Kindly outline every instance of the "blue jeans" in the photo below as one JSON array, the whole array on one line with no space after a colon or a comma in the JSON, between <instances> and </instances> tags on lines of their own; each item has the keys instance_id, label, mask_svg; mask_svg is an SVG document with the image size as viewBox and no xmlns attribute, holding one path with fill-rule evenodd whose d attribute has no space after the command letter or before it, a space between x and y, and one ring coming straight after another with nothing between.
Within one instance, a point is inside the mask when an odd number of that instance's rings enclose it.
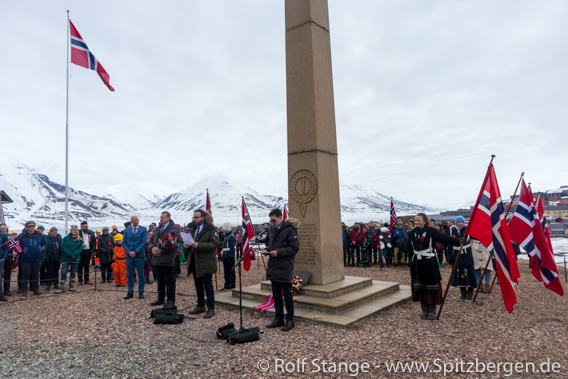
<instances>
[{"instance_id":1,"label":"blue jeans","mask_svg":"<svg viewBox=\"0 0 568 379\"><path fill-rule=\"evenodd\" d=\"M42 261L20 261L19 265L19 269L22 270L21 285L21 289L27 292L29 288L29 284L31 284L31 291L35 291L39 289L39 274Z\"/></svg>"},{"instance_id":2,"label":"blue jeans","mask_svg":"<svg viewBox=\"0 0 568 379\"><path fill-rule=\"evenodd\" d=\"M74 281L77 272L78 266L78 262L74 262L72 263L62 263L61 266L61 281L66 281L67 279L67 274L70 268L70 279Z\"/></svg>"},{"instance_id":3,"label":"blue jeans","mask_svg":"<svg viewBox=\"0 0 568 379\"><path fill-rule=\"evenodd\" d=\"M2 279L3 272L5 261L6 260L0 260L0 295L4 294L3 293L2 287L3 281L3 277Z\"/></svg>"},{"instance_id":4,"label":"blue jeans","mask_svg":"<svg viewBox=\"0 0 568 379\"><path fill-rule=\"evenodd\" d=\"M138 277L138 291L141 295L144 291L145 278L144 275L144 268L145 258L137 256L133 258L128 255L128 252L126 256L127 282L127 287L128 293L133 293L134 283L134 270L136 269Z\"/></svg>"},{"instance_id":5,"label":"blue jeans","mask_svg":"<svg viewBox=\"0 0 568 379\"><path fill-rule=\"evenodd\" d=\"M491 271L488 269L485 274L485 284L490 284L491 280ZM478 283L482 283L481 282L482 269L477 269L479 270L475 270L475 272L477 280Z\"/></svg>"}]
</instances>

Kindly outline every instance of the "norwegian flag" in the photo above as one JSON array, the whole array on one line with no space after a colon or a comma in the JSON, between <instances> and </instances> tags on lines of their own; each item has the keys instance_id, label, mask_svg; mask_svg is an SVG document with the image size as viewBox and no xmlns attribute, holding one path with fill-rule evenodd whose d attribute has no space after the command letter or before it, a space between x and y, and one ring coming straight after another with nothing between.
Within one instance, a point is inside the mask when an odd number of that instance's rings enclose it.
<instances>
[{"instance_id":1,"label":"norwegian flag","mask_svg":"<svg viewBox=\"0 0 568 379\"><path fill-rule=\"evenodd\" d=\"M286 206L284 205L282 213L283 221L287 220L288 216Z\"/></svg>"},{"instance_id":2,"label":"norwegian flag","mask_svg":"<svg viewBox=\"0 0 568 379\"><path fill-rule=\"evenodd\" d=\"M391 196L390 213L390 229L392 229L396 228L396 220L397 218L393 201L393 199Z\"/></svg>"},{"instance_id":3,"label":"norwegian flag","mask_svg":"<svg viewBox=\"0 0 568 379\"><path fill-rule=\"evenodd\" d=\"M241 244L242 242L243 267L247 272L251 266L250 247L249 243L251 239L255 236L253 230L251 220L243 197L242 202L242 230L243 228Z\"/></svg>"},{"instance_id":4,"label":"norwegian flag","mask_svg":"<svg viewBox=\"0 0 568 379\"><path fill-rule=\"evenodd\" d=\"M71 63L75 64L82 67L96 71L104 83L110 91L114 91L114 89L109 82L110 78L107 72L90 51L88 47L70 19L69 21L71 53Z\"/></svg>"},{"instance_id":5,"label":"norwegian flag","mask_svg":"<svg viewBox=\"0 0 568 379\"><path fill-rule=\"evenodd\" d=\"M264 303L260 305L255 306L252 308L258 309L261 314L265 314L267 311L267 310L275 307L273 296L272 292L271 294L268 295Z\"/></svg>"},{"instance_id":6,"label":"norwegian flag","mask_svg":"<svg viewBox=\"0 0 568 379\"><path fill-rule=\"evenodd\" d=\"M207 188L206 201L206 212L207 212L212 215L211 203L208 190Z\"/></svg>"},{"instance_id":7,"label":"norwegian flag","mask_svg":"<svg viewBox=\"0 0 568 379\"><path fill-rule=\"evenodd\" d=\"M554 260L553 255L549 248L537 213L534 205L532 193L523 180L519 202L515 212L509 224L512 239L530 255L533 276L538 280L544 283L546 288L563 296L563 290Z\"/></svg>"},{"instance_id":8,"label":"norwegian flag","mask_svg":"<svg viewBox=\"0 0 568 379\"><path fill-rule=\"evenodd\" d=\"M544 211L542 198L541 197L539 193L536 204L536 210L547 241L549 248L553 255L554 255L554 253L551 241L551 229L546 217L546 215Z\"/></svg>"},{"instance_id":9,"label":"norwegian flag","mask_svg":"<svg viewBox=\"0 0 568 379\"><path fill-rule=\"evenodd\" d=\"M512 245L503 205L499 188L493 165L490 163L475 206L473 210L466 230L465 235L469 235L482 243L491 253L495 258L497 265L497 273L504 302L505 307L509 313L513 311L513 308L517 301L514 285L518 284L519 272L514 251Z\"/></svg>"},{"instance_id":10,"label":"norwegian flag","mask_svg":"<svg viewBox=\"0 0 568 379\"><path fill-rule=\"evenodd\" d=\"M17 237L16 237L9 241L8 241L7 245L11 250L17 254L23 253L23 249Z\"/></svg>"}]
</instances>

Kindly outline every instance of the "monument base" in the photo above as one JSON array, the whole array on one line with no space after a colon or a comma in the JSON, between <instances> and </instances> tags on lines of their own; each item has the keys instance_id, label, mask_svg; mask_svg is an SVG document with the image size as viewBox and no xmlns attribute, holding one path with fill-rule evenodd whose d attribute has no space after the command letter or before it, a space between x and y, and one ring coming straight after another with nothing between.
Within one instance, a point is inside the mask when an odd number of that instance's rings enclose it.
<instances>
[{"instance_id":1,"label":"monument base","mask_svg":"<svg viewBox=\"0 0 568 379\"><path fill-rule=\"evenodd\" d=\"M294 307L295 319L300 319L341 326L349 326L365 318L388 308L394 305L409 301L411 297L410 287L394 282L377 281L369 278L346 276L342 280L323 285L304 285L298 294L294 296ZM243 308L257 312L259 311L253 307L264 303L267 297L271 292L271 281L264 281L258 284L243 288L242 299ZM229 292L216 294L215 303L239 307L239 291L234 289ZM268 310L269 317L274 315L274 308Z\"/></svg>"}]
</instances>

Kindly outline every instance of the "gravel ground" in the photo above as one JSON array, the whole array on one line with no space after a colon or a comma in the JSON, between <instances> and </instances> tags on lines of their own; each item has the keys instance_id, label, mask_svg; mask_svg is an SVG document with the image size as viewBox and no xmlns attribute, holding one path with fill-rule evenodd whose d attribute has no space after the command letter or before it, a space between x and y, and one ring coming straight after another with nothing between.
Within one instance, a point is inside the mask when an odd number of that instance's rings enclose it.
<instances>
[{"instance_id":1,"label":"gravel ground","mask_svg":"<svg viewBox=\"0 0 568 379\"><path fill-rule=\"evenodd\" d=\"M547 290L531 276L527 261L519 261L522 278L517 289L518 304L512 314L507 314L499 293L479 294L477 303L458 302L459 290L451 289L440 321L419 320L420 307L416 302L394 307L370 318L349 329L298 321L295 329L287 333L263 328L271 319L245 311L243 321L245 327L259 326L265 332L257 342L233 346L215 338L216 329L230 322L239 323L239 311L231 308L217 307L215 317L188 319L181 325L154 326L149 318L150 304L155 298L156 284L147 286L146 298L123 301L125 291L116 289L113 284L98 284L96 292L92 286L79 287L79 292L60 295L50 294L19 301L15 296L0 306L0 371L5 378L99 378L250 377L355 377L396 377L433 378L443 377L445 368L449 377L534 377L568 378L567 342L568 338L568 309L566 299ZM397 267L381 270L374 266L370 268L346 268L346 274L410 284L408 267ZM183 275L178 281L177 304L180 312L186 314L196 303L193 280ZM409 364L413 362L428 364L430 372L398 373L390 372L385 364ZM264 278L264 268L254 263L251 271L243 274L243 286L257 283ZM534 366L540 373L527 372L514 364ZM448 277L450 269L444 268L441 275ZM486 365L486 372L479 372L482 364Z\"/></svg>"}]
</instances>

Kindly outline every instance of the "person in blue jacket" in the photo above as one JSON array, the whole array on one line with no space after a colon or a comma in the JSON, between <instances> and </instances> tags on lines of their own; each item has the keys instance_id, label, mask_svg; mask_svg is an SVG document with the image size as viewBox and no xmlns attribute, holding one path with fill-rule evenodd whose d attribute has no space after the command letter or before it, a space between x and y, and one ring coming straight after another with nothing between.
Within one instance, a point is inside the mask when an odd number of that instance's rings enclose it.
<instances>
[{"instance_id":1,"label":"person in blue jacket","mask_svg":"<svg viewBox=\"0 0 568 379\"><path fill-rule=\"evenodd\" d=\"M47 242L44 235L35 230L36 224L34 221L27 221L23 232L17 237L22 247L23 251L20 255L19 259L20 269L22 272L21 283L21 287L23 291L21 294L22 297L27 297L28 288L30 288L34 295L39 295L43 294L39 290L39 274L41 265L43 260L44 252L47 247Z\"/></svg>"}]
</instances>

